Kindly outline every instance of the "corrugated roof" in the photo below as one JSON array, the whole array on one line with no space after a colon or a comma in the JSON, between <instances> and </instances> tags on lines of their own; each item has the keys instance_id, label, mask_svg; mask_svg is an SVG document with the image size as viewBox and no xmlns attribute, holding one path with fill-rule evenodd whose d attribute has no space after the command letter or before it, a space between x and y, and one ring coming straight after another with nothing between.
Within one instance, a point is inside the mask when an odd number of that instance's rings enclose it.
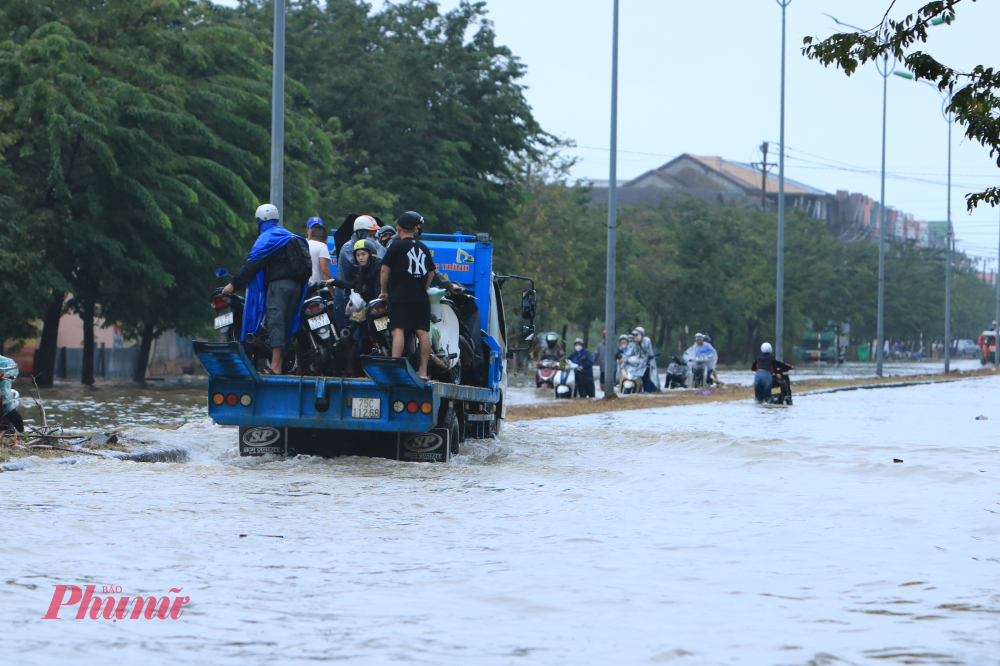
<instances>
[{"instance_id":1,"label":"corrugated roof","mask_svg":"<svg viewBox=\"0 0 1000 666\"><path fill-rule=\"evenodd\" d=\"M686 157L696 160L708 168L727 176L742 188L747 189L761 189L761 174L749 164L731 161L715 156L698 156L685 153L673 161ZM800 194L823 195L828 193L819 189L790 179L785 177L785 194ZM773 172L768 175L767 184L767 190L774 193L777 189L777 174Z\"/></svg>"}]
</instances>

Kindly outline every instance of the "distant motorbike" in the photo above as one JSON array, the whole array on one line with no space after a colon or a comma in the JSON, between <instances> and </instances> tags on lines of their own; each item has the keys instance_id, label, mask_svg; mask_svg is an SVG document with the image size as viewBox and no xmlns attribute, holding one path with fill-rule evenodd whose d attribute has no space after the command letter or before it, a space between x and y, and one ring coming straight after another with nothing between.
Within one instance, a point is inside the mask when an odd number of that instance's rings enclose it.
<instances>
[{"instance_id":1,"label":"distant motorbike","mask_svg":"<svg viewBox=\"0 0 1000 666\"><path fill-rule=\"evenodd\" d=\"M641 357L635 355L625 357L620 373L620 393L625 395L630 394L642 392L642 377L644 373L643 365L643 361Z\"/></svg>"},{"instance_id":2,"label":"distant motorbike","mask_svg":"<svg viewBox=\"0 0 1000 666\"><path fill-rule=\"evenodd\" d=\"M792 395L791 384L789 376L784 373L776 372L773 377L771 404L786 405L792 406Z\"/></svg>"},{"instance_id":3,"label":"distant motorbike","mask_svg":"<svg viewBox=\"0 0 1000 666\"><path fill-rule=\"evenodd\" d=\"M666 378L665 387L669 389L672 388L687 388L687 381L688 369L687 364L681 357L673 356L672 361L669 365L666 372Z\"/></svg>"},{"instance_id":4,"label":"distant motorbike","mask_svg":"<svg viewBox=\"0 0 1000 666\"><path fill-rule=\"evenodd\" d=\"M567 361L563 368L557 368L554 379L555 393L556 399L573 397L575 388L575 371L579 366L571 361Z\"/></svg>"},{"instance_id":5,"label":"distant motorbike","mask_svg":"<svg viewBox=\"0 0 1000 666\"><path fill-rule=\"evenodd\" d=\"M558 370L558 362L551 360L539 360L536 365L535 378L536 388L554 388L555 384L555 376Z\"/></svg>"},{"instance_id":6,"label":"distant motorbike","mask_svg":"<svg viewBox=\"0 0 1000 666\"><path fill-rule=\"evenodd\" d=\"M710 382L709 375L710 368L708 359L692 359L689 364L691 375L691 380L692 388L702 388Z\"/></svg>"}]
</instances>

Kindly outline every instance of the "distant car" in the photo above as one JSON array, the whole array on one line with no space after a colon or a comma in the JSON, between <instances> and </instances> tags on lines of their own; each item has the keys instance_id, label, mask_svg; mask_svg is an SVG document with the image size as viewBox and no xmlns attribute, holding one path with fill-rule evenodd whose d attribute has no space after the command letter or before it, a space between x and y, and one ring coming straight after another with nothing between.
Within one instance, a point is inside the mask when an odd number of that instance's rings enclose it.
<instances>
[{"instance_id":1,"label":"distant car","mask_svg":"<svg viewBox=\"0 0 1000 666\"><path fill-rule=\"evenodd\" d=\"M956 358L979 358L982 354L981 349L974 340L968 339L960 339L955 342L952 348L952 356Z\"/></svg>"}]
</instances>

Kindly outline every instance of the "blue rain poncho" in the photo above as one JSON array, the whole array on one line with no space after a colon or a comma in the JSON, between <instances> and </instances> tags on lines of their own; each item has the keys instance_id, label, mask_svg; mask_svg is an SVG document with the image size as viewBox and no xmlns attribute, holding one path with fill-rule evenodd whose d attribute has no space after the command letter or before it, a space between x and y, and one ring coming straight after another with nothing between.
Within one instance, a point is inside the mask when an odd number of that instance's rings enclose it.
<instances>
[{"instance_id":1,"label":"blue rain poncho","mask_svg":"<svg viewBox=\"0 0 1000 666\"><path fill-rule=\"evenodd\" d=\"M243 324L243 337L245 341L247 335L256 333L263 320L266 310L266 290L264 282L264 270L261 270L247 285ZM291 240L299 237L280 226L275 220L267 220L260 225L260 234L249 253L248 261L258 260L267 257L281 248ZM304 283L299 305L292 314L288 333L289 337L299 330L300 322L301 306L305 299L308 283Z\"/></svg>"},{"instance_id":2,"label":"blue rain poncho","mask_svg":"<svg viewBox=\"0 0 1000 666\"><path fill-rule=\"evenodd\" d=\"M17 378L19 371L17 364L14 360L0 355L0 371L11 377L0 380L0 396L2 396L3 408L3 414L7 414L18 406L18 402L16 392L12 390L12 386L13 380Z\"/></svg>"}]
</instances>

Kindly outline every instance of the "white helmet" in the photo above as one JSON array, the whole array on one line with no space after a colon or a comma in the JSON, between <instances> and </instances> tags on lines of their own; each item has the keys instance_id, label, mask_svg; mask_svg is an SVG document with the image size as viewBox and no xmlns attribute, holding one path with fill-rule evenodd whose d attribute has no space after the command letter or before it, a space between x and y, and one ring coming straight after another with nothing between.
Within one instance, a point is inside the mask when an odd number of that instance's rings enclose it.
<instances>
[{"instance_id":1,"label":"white helmet","mask_svg":"<svg viewBox=\"0 0 1000 666\"><path fill-rule=\"evenodd\" d=\"M259 206L255 213L255 218L260 222L272 220L279 220L279 214L278 210L274 205L267 203Z\"/></svg>"},{"instance_id":2,"label":"white helmet","mask_svg":"<svg viewBox=\"0 0 1000 666\"><path fill-rule=\"evenodd\" d=\"M354 231L364 230L373 231L379 229L379 225L373 217L368 215L361 215L354 221Z\"/></svg>"},{"instance_id":3,"label":"white helmet","mask_svg":"<svg viewBox=\"0 0 1000 666\"><path fill-rule=\"evenodd\" d=\"M761 352L766 354L768 353L772 353L772 346L770 343L766 342L761 345Z\"/></svg>"}]
</instances>

